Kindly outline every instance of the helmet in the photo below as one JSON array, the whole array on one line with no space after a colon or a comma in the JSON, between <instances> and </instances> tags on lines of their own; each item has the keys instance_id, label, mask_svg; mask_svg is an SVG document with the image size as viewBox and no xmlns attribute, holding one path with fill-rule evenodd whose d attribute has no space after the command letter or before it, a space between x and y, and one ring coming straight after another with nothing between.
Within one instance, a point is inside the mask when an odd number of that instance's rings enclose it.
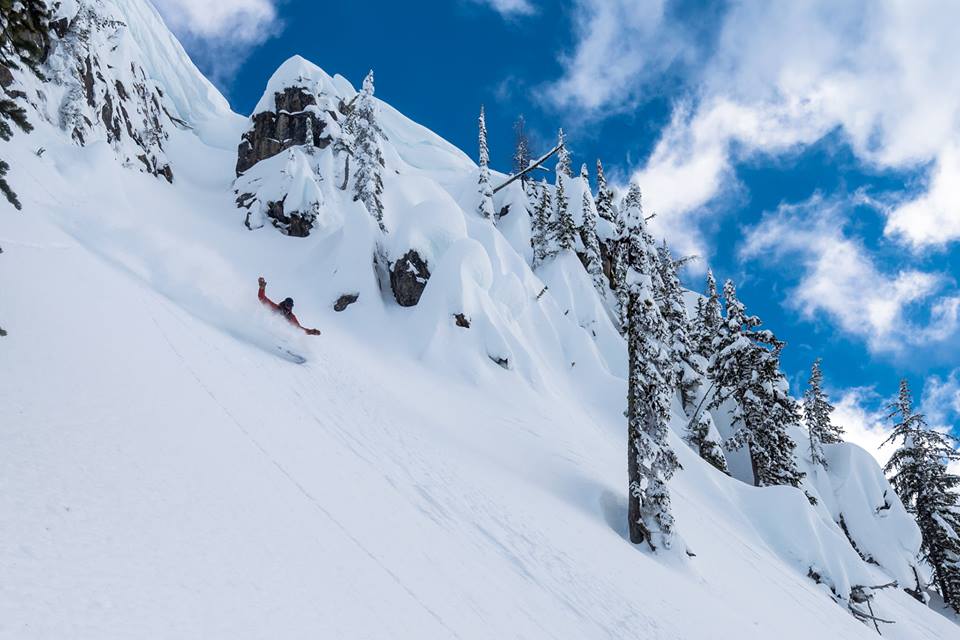
<instances>
[{"instance_id":1,"label":"helmet","mask_svg":"<svg viewBox=\"0 0 960 640\"><path fill-rule=\"evenodd\" d=\"M278 305L284 314L288 314L291 312L294 305L294 301L291 297L287 297Z\"/></svg>"}]
</instances>

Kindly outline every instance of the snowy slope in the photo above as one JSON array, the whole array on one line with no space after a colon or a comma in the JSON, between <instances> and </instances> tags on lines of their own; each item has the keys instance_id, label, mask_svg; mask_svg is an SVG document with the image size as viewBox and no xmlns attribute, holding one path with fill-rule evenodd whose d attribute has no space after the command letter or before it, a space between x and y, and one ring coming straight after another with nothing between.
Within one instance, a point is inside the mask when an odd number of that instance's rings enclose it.
<instances>
[{"instance_id":1,"label":"snowy slope","mask_svg":"<svg viewBox=\"0 0 960 640\"><path fill-rule=\"evenodd\" d=\"M381 103L386 134L388 251L418 247L430 260L433 274L417 307L401 308L380 292L369 270L372 230L365 213L329 184L318 186L326 207L325 224L308 238L287 237L270 228L247 230L234 200L236 147L246 119L233 115L141 0L109 0L128 22L138 61L192 128L170 127L164 150L176 177L173 184L122 165L108 144L76 145L55 121L38 121L34 134L16 136L5 150L25 211L0 210L1 349L0 398L0 638L265 638L578 638L875 637L875 632L852 617L806 574L813 568L837 590L909 578L917 533L868 454L849 444L829 448L831 474L810 474L816 509L794 488L757 489L713 470L673 434L683 468L671 484L680 533L696 558L655 557L625 541L624 347L576 258L567 254L534 274L527 266L519 217L503 218L507 237L473 214L477 169L465 154ZM873 605L890 638L960 638L956 625L896 589L879 591ZM299 336L265 316L255 299L255 281L262 273L274 298L293 295L301 321L324 330L320 338ZM338 314L330 306L347 287L362 291L359 302ZM304 353L309 363L297 366L275 356L277 343ZM836 523L841 512L860 551L877 563L864 562ZM324 75L338 96L354 91L344 79ZM472 318L470 330L450 322L454 311ZM508 370L492 363L492 355L509 359Z\"/></svg>"}]
</instances>

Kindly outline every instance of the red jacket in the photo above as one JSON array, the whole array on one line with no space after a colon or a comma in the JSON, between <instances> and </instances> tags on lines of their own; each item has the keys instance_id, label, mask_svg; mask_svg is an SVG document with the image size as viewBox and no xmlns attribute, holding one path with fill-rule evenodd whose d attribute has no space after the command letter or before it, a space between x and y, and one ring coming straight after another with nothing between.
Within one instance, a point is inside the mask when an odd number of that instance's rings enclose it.
<instances>
[{"instance_id":1,"label":"red jacket","mask_svg":"<svg viewBox=\"0 0 960 640\"><path fill-rule=\"evenodd\" d=\"M292 311L285 313L278 304L275 303L268 298L265 293L265 285L260 285L258 293L258 297L262 304L268 307L278 314L282 315L293 325L304 331L309 333L309 330L301 325L295 315Z\"/></svg>"}]
</instances>

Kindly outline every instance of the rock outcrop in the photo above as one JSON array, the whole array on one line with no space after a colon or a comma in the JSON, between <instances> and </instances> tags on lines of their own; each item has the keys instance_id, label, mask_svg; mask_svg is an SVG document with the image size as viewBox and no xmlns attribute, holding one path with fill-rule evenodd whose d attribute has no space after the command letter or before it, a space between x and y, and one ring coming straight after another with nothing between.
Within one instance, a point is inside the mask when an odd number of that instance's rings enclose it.
<instances>
[{"instance_id":1,"label":"rock outcrop","mask_svg":"<svg viewBox=\"0 0 960 640\"><path fill-rule=\"evenodd\" d=\"M352 293L350 294L342 294L337 300L334 305L334 310L338 312L342 312L350 305L356 302L359 297L359 293Z\"/></svg>"},{"instance_id":2,"label":"rock outcrop","mask_svg":"<svg viewBox=\"0 0 960 640\"><path fill-rule=\"evenodd\" d=\"M343 101L333 80L320 69L297 55L282 64L270 79L263 96L256 106L238 146L234 189L238 206L247 210L245 224L250 229L262 228L267 222L289 236L304 237L311 233L325 205L324 190L341 181L338 175L345 164L343 159L332 160L329 154L347 151L341 124L344 118Z\"/></svg>"},{"instance_id":3,"label":"rock outcrop","mask_svg":"<svg viewBox=\"0 0 960 640\"><path fill-rule=\"evenodd\" d=\"M392 263L390 271L390 284L396 300L399 305L406 307L414 306L418 303L430 276L430 272L427 264L414 249L412 249Z\"/></svg>"},{"instance_id":4,"label":"rock outcrop","mask_svg":"<svg viewBox=\"0 0 960 640\"><path fill-rule=\"evenodd\" d=\"M260 161L271 157L293 146L308 145L323 149L333 142L328 123L338 121L340 115L334 110L323 110L318 107L316 96L303 87L293 86L274 93L275 109L258 113L252 117L253 125L243 136L239 146L236 173L238 177Z\"/></svg>"}]
</instances>

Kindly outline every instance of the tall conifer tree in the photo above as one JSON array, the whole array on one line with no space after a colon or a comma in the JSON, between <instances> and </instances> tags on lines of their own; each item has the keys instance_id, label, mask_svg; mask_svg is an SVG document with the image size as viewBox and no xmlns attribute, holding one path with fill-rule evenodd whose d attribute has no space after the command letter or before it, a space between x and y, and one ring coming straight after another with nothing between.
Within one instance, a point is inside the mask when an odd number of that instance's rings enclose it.
<instances>
[{"instance_id":1,"label":"tall conifer tree","mask_svg":"<svg viewBox=\"0 0 960 640\"><path fill-rule=\"evenodd\" d=\"M597 159L596 165L597 171L597 193L596 204L599 217L609 222L616 224L614 210L614 196L613 192L608 186L604 174L601 160Z\"/></svg>"},{"instance_id":2,"label":"tall conifer tree","mask_svg":"<svg viewBox=\"0 0 960 640\"><path fill-rule=\"evenodd\" d=\"M957 491L960 486L960 476L947 472L947 463L960 460L960 455L955 448L957 440L951 436L928 427L924 415L914 411L912 397L907 380L901 381L897 400L889 406L889 418L895 422L891 435L883 444L900 441L899 445L884 469L907 510L915 516L922 535L921 549L924 557L933 570L933 581L945 603L960 614L960 508Z\"/></svg>"},{"instance_id":3,"label":"tall conifer tree","mask_svg":"<svg viewBox=\"0 0 960 640\"><path fill-rule=\"evenodd\" d=\"M614 279L617 285L616 293L617 311L622 330L626 331L629 296L628 273L629 269L628 254L631 240L630 236L631 230L625 221L637 218L644 219L640 187L635 182L631 182L627 193L617 212L617 240L615 245L614 264Z\"/></svg>"},{"instance_id":4,"label":"tall conifer tree","mask_svg":"<svg viewBox=\"0 0 960 640\"><path fill-rule=\"evenodd\" d=\"M568 178L573 178L571 159L570 153L566 146L565 136L561 127L558 132L558 143L559 149L557 153L557 162L556 169L558 176L561 174Z\"/></svg>"},{"instance_id":5,"label":"tall conifer tree","mask_svg":"<svg viewBox=\"0 0 960 640\"><path fill-rule=\"evenodd\" d=\"M800 422L799 410L789 394L788 384L778 365L783 344L768 330L759 330L760 320L755 316L748 316L744 306L737 297L733 282L728 280L723 287L727 315L720 327L715 356L710 364L709 374L715 386L711 408L719 408L728 399L733 399L732 424L739 428L726 445L734 450L747 446L751 458L755 485L760 486L785 485L799 487L804 474L798 470L794 456L795 444L787 432L787 428Z\"/></svg>"},{"instance_id":6,"label":"tall conifer tree","mask_svg":"<svg viewBox=\"0 0 960 640\"><path fill-rule=\"evenodd\" d=\"M638 202L625 208L626 244L625 256L628 272L624 282L629 282L626 309L629 374L628 387L628 469L629 483L628 522L631 541L637 544L646 542L654 549L671 546L674 523L667 483L678 467L678 461L668 442L668 425L673 384L673 375L667 344L670 338L667 324L661 315L655 298L659 277L656 267L657 256ZM640 189L633 183L630 190L638 198Z\"/></svg>"},{"instance_id":7,"label":"tall conifer tree","mask_svg":"<svg viewBox=\"0 0 960 640\"><path fill-rule=\"evenodd\" d=\"M526 125L524 116L520 115L514 125L515 145L513 157L513 168L514 174L520 173L529 167L531 160L530 140L526 130ZM527 179L527 175L521 176L521 183L526 187Z\"/></svg>"},{"instance_id":8,"label":"tall conifer tree","mask_svg":"<svg viewBox=\"0 0 960 640\"><path fill-rule=\"evenodd\" d=\"M347 131L353 136L353 155L357 164L354 181L354 201L362 202L371 216L376 220L381 231L386 231L383 219L383 206L382 202L383 184L382 172L384 161L380 142L385 136L377 121L376 106L374 100L374 77L372 69L365 79L347 121Z\"/></svg>"},{"instance_id":9,"label":"tall conifer tree","mask_svg":"<svg viewBox=\"0 0 960 640\"><path fill-rule=\"evenodd\" d=\"M553 234L556 240L556 248L560 251L573 250L575 245L576 227L566 194L565 183L566 179L558 169L554 200L554 223Z\"/></svg>"},{"instance_id":10,"label":"tall conifer tree","mask_svg":"<svg viewBox=\"0 0 960 640\"><path fill-rule=\"evenodd\" d=\"M822 388L822 379L821 360L817 359L813 364L807 388L803 397L803 406L804 422L808 430L810 455L813 463L827 467L822 445L842 442L842 428L832 423L830 416L834 409L828 400Z\"/></svg>"},{"instance_id":11,"label":"tall conifer tree","mask_svg":"<svg viewBox=\"0 0 960 640\"><path fill-rule=\"evenodd\" d=\"M708 361L712 358L714 351L714 341L718 336L722 319L722 309L715 278L712 270L708 268L707 273L707 281L706 300L698 304L698 315L696 323L697 334L694 338L697 352Z\"/></svg>"},{"instance_id":12,"label":"tall conifer tree","mask_svg":"<svg viewBox=\"0 0 960 640\"><path fill-rule=\"evenodd\" d=\"M581 238L584 245L586 262L585 268L590 276L596 290L601 296L605 295L607 288L607 282L603 273L601 253L597 233L597 214L594 202L589 189L589 179L586 164L581 167L580 177L584 184L582 202L583 224L581 230Z\"/></svg>"},{"instance_id":13,"label":"tall conifer tree","mask_svg":"<svg viewBox=\"0 0 960 640\"><path fill-rule=\"evenodd\" d=\"M487 142L487 133L484 107L481 106L478 122L479 136L479 171L478 188L480 196L480 202L478 206L478 212L485 219L493 221L494 217L493 190L490 182L489 161L489 152Z\"/></svg>"},{"instance_id":14,"label":"tall conifer tree","mask_svg":"<svg viewBox=\"0 0 960 640\"><path fill-rule=\"evenodd\" d=\"M531 242L533 250L533 267L536 268L552 255L551 238L552 234L551 226L552 201L546 181L541 181L538 190L538 195L533 217Z\"/></svg>"}]
</instances>

